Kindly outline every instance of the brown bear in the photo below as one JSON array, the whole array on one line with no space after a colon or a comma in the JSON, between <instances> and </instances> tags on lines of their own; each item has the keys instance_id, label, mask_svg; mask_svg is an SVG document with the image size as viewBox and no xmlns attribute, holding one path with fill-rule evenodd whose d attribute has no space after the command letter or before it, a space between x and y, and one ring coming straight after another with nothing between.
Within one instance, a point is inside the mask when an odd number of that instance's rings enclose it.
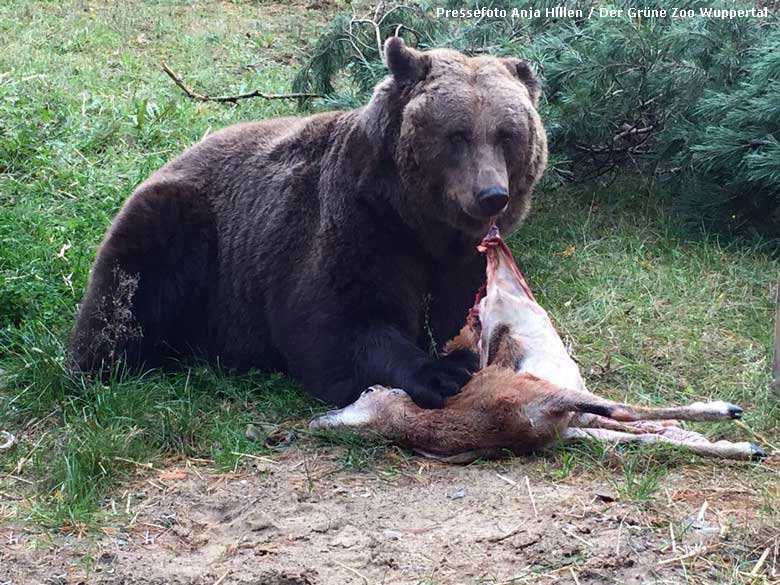
<instances>
[{"instance_id":1,"label":"brown bear","mask_svg":"<svg viewBox=\"0 0 780 585\"><path fill-rule=\"evenodd\" d=\"M475 248L496 216L502 233L509 233L527 214L533 188L546 166L546 135L535 108L541 87L528 64L516 58L468 57L451 50L417 51L395 36L385 44L385 59L391 75L378 85L368 105L354 110L239 124L209 136L158 171L136 189L116 217L99 249L70 343L75 368L81 371L102 370L121 360L132 368L163 366L196 356L239 370L253 368L288 372L316 397L340 407L352 402L371 384L404 388L418 405L435 408L467 382L477 363L468 351L433 356L431 338L439 345L456 333L485 275L484 260Z\"/></svg>"}]
</instances>

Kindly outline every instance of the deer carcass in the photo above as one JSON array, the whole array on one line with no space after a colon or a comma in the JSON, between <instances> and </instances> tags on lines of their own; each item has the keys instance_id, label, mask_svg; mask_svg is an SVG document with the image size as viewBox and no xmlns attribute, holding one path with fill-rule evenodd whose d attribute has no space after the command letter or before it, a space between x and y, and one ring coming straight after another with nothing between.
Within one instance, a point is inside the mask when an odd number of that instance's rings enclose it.
<instances>
[{"instance_id":1,"label":"deer carcass","mask_svg":"<svg viewBox=\"0 0 780 585\"><path fill-rule=\"evenodd\" d=\"M685 406L663 408L629 405L601 398L588 391L575 361L571 358L545 310L539 305L515 263L509 250L494 226L478 247L487 257L487 281L458 336L448 343L445 350L470 349L478 353L481 368L459 394L447 399L443 409L431 410L419 408L402 389L372 385L351 405L322 415L311 422L312 429L347 426L374 431L392 441L434 458L457 462L467 462L479 457L496 457L507 451L525 455L555 442L585 439L621 442L661 442L679 445L700 454L733 459L756 459L764 456L763 450L750 442L710 441L698 433L681 429L675 421L710 421L739 419L743 409L725 402L698 402Z\"/></svg>"}]
</instances>

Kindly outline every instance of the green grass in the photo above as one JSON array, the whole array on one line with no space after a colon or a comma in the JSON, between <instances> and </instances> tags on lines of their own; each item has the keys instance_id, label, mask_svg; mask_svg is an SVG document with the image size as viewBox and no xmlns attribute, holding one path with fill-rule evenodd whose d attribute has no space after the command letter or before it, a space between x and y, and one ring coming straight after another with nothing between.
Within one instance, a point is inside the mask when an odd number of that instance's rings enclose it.
<instances>
[{"instance_id":1,"label":"green grass","mask_svg":"<svg viewBox=\"0 0 780 585\"><path fill-rule=\"evenodd\" d=\"M510 241L522 269L527 273L541 303L549 309L562 336L568 336L592 390L611 398L655 404L715 399L734 401L746 408L745 422L753 429L776 439L780 425L780 400L771 394L770 381L774 284L780 273L775 249L767 244L722 243L704 234L686 234L666 211L667 198L647 186L629 182L612 186L597 194L562 190L541 195L527 225ZM714 436L735 437L744 432L729 424L698 426Z\"/></svg>"},{"instance_id":2,"label":"green grass","mask_svg":"<svg viewBox=\"0 0 780 585\"><path fill-rule=\"evenodd\" d=\"M271 92L287 90L297 56L305 51L318 25L316 19L282 15L263 3L153 0L114 3L9 1L0 4L0 34L5 42L0 57L0 369L0 428L16 432L20 444L0 456L0 471L37 483L27 491L29 516L46 526L77 528L98 521L107 490L145 464L179 456L205 457L224 470L239 465L240 453L269 454L285 447L245 438L247 424L258 424L265 434L302 425L320 407L288 379L262 374L235 376L204 365L179 373L128 377L118 371L107 384L67 377L65 369L67 335L99 240L124 199L149 173L210 131L238 121L294 113L294 104L250 99L233 106L189 102L159 69L162 58L202 92L227 93L258 87ZM778 400L769 393L769 350L774 279L779 265L769 246L721 243L705 236L687 237L666 212L666 197L646 185L627 182L595 193L558 190L542 194L528 223L510 242L542 303L551 311L562 334L568 336L593 390L614 398L661 404L704 398L728 399L746 407L746 424L776 442L780 440ZM615 474L616 489L628 499L648 500L673 461L690 461L690 457L666 457L656 450L620 449L623 465L616 469L603 449L583 446L561 449L547 459L554 479L565 479L580 468L605 467ZM385 444L341 434L314 437L320 447L338 449L341 467L360 471L383 457ZM738 438L744 432L726 424L699 426L712 437ZM776 491L767 491L767 502L776 501Z\"/></svg>"},{"instance_id":3,"label":"green grass","mask_svg":"<svg viewBox=\"0 0 780 585\"><path fill-rule=\"evenodd\" d=\"M204 367L173 375L151 374L139 379L116 374L108 384L69 379L65 370L67 335L100 238L128 193L152 171L210 131L239 121L295 113L294 103L249 100L234 106L195 103L187 100L158 67L163 59L202 92L229 93L260 87L269 92L286 91L296 55L304 48L317 20L278 16L269 19L269 9L255 3L126 2L122 3L68 2L56 3L19 0L0 4L0 33L5 41L0 57L0 368L6 370L0 402L0 428L14 430L21 442L13 451L0 455L0 470L14 474L22 461L21 474L38 482L29 505L34 518L50 526L75 526L92 519L107 488L138 468L133 462L147 462L173 455L196 455L213 459L219 468L234 468L240 453L266 453L271 449L244 436L248 422L266 422L265 431L282 420L308 417L317 406L289 380L270 375L233 376Z\"/></svg>"}]
</instances>

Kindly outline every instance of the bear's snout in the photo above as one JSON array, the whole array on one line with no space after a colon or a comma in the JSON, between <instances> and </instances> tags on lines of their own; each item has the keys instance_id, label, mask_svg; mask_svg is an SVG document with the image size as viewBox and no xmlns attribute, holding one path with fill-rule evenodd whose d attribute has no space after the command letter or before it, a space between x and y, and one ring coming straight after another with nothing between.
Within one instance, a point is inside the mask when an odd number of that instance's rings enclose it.
<instances>
[{"instance_id":1,"label":"bear's snout","mask_svg":"<svg viewBox=\"0 0 780 585\"><path fill-rule=\"evenodd\" d=\"M499 186L493 186L482 190L477 195L477 200L481 212L487 216L494 216L500 213L509 204L509 197L507 189Z\"/></svg>"}]
</instances>

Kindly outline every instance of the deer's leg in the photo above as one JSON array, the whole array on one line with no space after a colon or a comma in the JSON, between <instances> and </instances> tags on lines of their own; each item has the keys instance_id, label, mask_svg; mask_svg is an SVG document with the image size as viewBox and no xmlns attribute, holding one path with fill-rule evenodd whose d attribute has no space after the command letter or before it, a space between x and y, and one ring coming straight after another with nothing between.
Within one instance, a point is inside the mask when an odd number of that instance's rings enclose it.
<instances>
[{"instance_id":1,"label":"deer's leg","mask_svg":"<svg viewBox=\"0 0 780 585\"><path fill-rule=\"evenodd\" d=\"M319 430L340 427L376 427L380 432L386 420L387 413L392 410L406 408L415 409L415 405L409 396L402 390L376 385L365 390L356 401L343 408L329 411L309 422L310 430Z\"/></svg>"},{"instance_id":2,"label":"deer's leg","mask_svg":"<svg viewBox=\"0 0 780 585\"><path fill-rule=\"evenodd\" d=\"M698 433L676 429L679 433L675 433L670 436L666 434L638 434L599 428L581 428L569 427L563 434L563 442L573 442L583 440L594 440L602 442L621 443L663 443L675 445L700 455L720 458L740 460L759 460L765 457L766 453L757 445L747 442L731 442L723 440L715 442L711 442Z\"/></svg>"},{"instance_id":3,"label":"deer's leg","mask_svg":"<svg viewBox=\"0 0 780 585\"><path fill-rule=\"evenodd\" d=\"M648 433L657 433L662 432L668 427L679 427L680 423L676 420L621 422L599 415L588 413L578 413L572 419L569 426L583 428L600 428L633 433L637 434Z\"/></svg>"},{"instance_id":4,"label":"deer's leg","mask_svg":"<svg viewBox=\"0 0 780 585\"><path fill-rule=\"evenodd\" d=\"M581 391L562 389L548 397L545 405L550 413L562 413L569 412L593 414L623 422L629 422L651 420L667 420L706 421L729 420L741 418L743 411L739 406L722 401L704 402L696 402L685 406L663 407L649 407L625 404L605 399L590 393Z\"/></svg>"}]
</instances>

